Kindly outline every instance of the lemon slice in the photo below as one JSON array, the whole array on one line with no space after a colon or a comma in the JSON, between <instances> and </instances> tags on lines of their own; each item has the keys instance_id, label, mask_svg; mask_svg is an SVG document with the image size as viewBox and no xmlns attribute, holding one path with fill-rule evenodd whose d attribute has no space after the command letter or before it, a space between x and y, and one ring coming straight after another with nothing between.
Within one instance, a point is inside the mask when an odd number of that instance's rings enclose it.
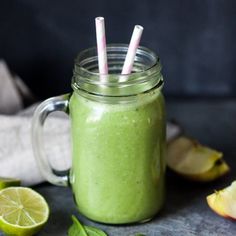
<instances>
[{"instance_id":1,"label":"lemon slice","mask_svg":"<svg viewBox=\"0 0 236 236\"><path fill-rule=\"evenodd\" d=\"M19 179L10 178L0 177L0 190L6 188L6 187L15 186L19 186L21 182Z\"/></svg>"},{"instance_id":2,"label":"lemon slice","mask_svg":"<svg viewBox=\"0 0 236 236\"><path fill-rule=\"evenodd\" d=\"M201 181L205 182L214 180L223 175L229 171L229 167L223 159L223 155L222 153L205 146L203 146L196 141L183 136L181 136L168 144L167 153L167 163L168 167L177 173L187 178L197 181Z\"/></svg>"},{"instance_id":3,"label":"lemon slice","mask_svg":"<svg viewBox=\"0 0 236 236\"><path fill-rule=\"evenodd\" d=\"M229 218L236 220L236 181L233 181L231 185L223 189L224 190L217 191L214 193L208 196L207 197L207 201L210 208L218 214L224 217Z\"/></svg>"},{"instance_id":4,"label":"lemon slice","mask_svg":"<svg viewBox=\"0 0 236 236\"><path fill-rule=\"evenodd\" d=\"M45 224L48 219L49 213L49 208L44 198L40 194L29 188L23 187L10 187L4 189L0 191L0 229L7 234L11 235L28 236L32 235L39 231L44 224Z\"/></svg>"}]
</instances>

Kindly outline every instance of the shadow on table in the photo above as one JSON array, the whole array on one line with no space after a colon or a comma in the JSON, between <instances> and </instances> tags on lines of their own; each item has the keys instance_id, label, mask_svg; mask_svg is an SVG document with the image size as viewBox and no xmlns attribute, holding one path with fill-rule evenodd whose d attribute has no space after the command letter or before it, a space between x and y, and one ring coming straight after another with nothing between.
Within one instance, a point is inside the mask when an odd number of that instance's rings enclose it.
<instances>
[{"instance_id":1,"label":"shadow on table","mask_svg":"<svg viewBox=\"0 0 236 236\"><path fill-rule=\"evenodd\" d=\"M169 219L174 219L180 216L187 217L190 211L195 212L200 208L202 209L207 206L206 200L206 196L212 193L216 189L220 189L230 183L233 177L233 173L213 182L207 183L198 183L190 181L187 181L168 170L167 172L166 185L167 186L166 201L163 209L155 218L145 225L145 230L151 225L155 225L155 222L165 222L169 224ZM76 215L84 224L94 226L102 229L108 232L127 230L135 231L144 229L142 224L122 225L118 226L99 224L91 221L79 214L74 203L71 190L68 188L64 188L53 186L49 184L43 184L34 188L38 191L45 197L48 202L51 212L48 224L46 226L39 234L43 236L54 235L55 232L61 232L57 235L66 235L69 228L72 223L71 218L72 214Z\"/></svg>"},{"instance_id":2,"label":"shadow on table","mask_svg":"<svg viewBox=\"0 0 236 236\"><path fill-rule=\"evenodd\" d=\"M177 175L169 170L167 170L166 187L166 201L163 210L154 218L163 218L178 214L178 212L183 211L191 206L196 202L202 201L206 203L206 196L214 192L214 190L223 188L225 185L225 183L230 183L231 173L215 181L207 183L200 183L187 180Z\"/></svg>"},{"instance_id":3,"label":"shadow on table","mask_svg":"<svg viewBox=\"0 0 236 236\"><path fill-rule=\"evenodd\" d=\"M40 233L40 235L45 236L54 235L58 233L57 235L67 235L67 231L72 224L71 215L76 213L77 212L76 207L73 201L72 192L70 188L68 188L53 186L47 183L45 183L35 187L35 189L43 195L47 201L50 209L50 215L49 220L45 227Z\"/></svg>"}]
</instances>

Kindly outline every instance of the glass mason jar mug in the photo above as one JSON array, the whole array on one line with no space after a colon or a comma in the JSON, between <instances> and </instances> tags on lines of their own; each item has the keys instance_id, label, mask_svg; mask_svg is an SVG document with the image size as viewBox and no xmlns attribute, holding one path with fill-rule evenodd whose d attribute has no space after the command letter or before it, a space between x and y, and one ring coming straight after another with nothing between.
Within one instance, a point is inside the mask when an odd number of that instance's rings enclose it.
<instances>
[{"instance_id":1,"label":"glass mason jar mug","mask_svg":"<svg viewBox=\"0 0 236 236\"><path fill-rule=\"evenodd\" d=\"M120 75L128 45L107 45L107 52L109 71L109 75L98 75L98 68L97 53L96 48L88 49L80 53L76 60L72 82L73 93L52 98L45 101L36 109L33 120L32 138L34 153L42 173L47 180L53 184L65 186L70 185L73 191L75 201L79 211L88 218L99 222L113 224L120 224L138 222L143 222L150 219L159 211L163 204L164 198L165 154L165 117L164 100L161 90L163 83L161 72L161 66L159 60L153 52L143 46L138 48L132 73L128 75ZM56 175L43 152L42 127L48 114L58 110L68 113L71 121L72 147L72 165L68 176Z\"/></svg>"}]
</instances>

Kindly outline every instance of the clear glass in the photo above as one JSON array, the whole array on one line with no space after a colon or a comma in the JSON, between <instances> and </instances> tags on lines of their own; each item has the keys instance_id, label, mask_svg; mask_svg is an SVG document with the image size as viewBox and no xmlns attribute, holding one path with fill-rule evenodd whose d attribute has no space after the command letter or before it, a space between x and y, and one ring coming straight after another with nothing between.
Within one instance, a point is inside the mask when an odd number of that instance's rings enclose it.
<instances>
[{"instance_id":1,"label":"clear glass","mask_svg":"<svg viewBox=\"0 0 236 236\"><path fill-rule=\"evenodd\" d=\"M57 98L56 101L61 100L63 105L60 109L68 112L71 120L72 146L72 166L70 171L69 180L78 209L85 216L95 221L112 224L122 224L138 222L143 222L150 219L161 209L164 200L165 178L165 116L164 99L161 92L163 81L160 62L154 53L148 49L143 47L139 48L135 58L133 73L129 75L120 75L127 50L127 45L108 45L107 50L108 55L109 75L99 75L96 48L91 48L80 53L76 60L72 82L72 87L74 91L71 96ZM39 153L41 149L40 136L40 130L47 116L47 111L51 112L58 109L59 104L50 108L48 104L54 104L52 100L46 100L35 113L33 129L33 144L36 156L43 174L51 182L58 185L66 185L68 180L65 176L56 176L49 165L43 153Z\"/></svg>"}]
</instances>

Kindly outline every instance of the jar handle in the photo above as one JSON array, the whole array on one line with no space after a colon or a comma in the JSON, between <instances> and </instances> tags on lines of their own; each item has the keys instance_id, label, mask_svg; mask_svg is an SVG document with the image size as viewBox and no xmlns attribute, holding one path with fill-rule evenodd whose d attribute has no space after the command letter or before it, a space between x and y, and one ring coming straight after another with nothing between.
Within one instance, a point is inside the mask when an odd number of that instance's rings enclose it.
<instances>
[{"instance_id":1,"label":"jar handle","mask_svg":"<svg viewBox=\"0 0 236 236\"><path fill-rule=\"evenodd\" d=\"M55 185L62 186L67 186L69 185L68 181L69 179L67 174L64 175L65 171L55 171L50 165L45 152L43 148L44 147L43 142L43 127L46 119L50 113L57 111L62 111L68 114L69 102L70 94L67 94L59 96L50 98L41 103L36 109L33 116L32 125L32 144L34 155L36 159L37 163L42 174L46 179L46 180Z\"/></svg>"}]
</instances>

